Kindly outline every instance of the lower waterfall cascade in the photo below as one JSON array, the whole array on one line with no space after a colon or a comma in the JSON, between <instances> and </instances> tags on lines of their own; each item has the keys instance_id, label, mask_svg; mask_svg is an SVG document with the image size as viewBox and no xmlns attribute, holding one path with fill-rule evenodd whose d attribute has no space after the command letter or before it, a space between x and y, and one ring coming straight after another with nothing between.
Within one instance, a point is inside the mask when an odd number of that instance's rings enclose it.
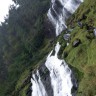
<instances>
[{"instance_id":1,"label":"lower waterfall cascade","mask_svg":"<svg viewBox=\"0 0 96 96\"><path fill-rule=\"evenodd\" d=\"M58 53L60 49L60 45L58 41L55 47L55 53L56 54L52 55L53 51L51 51L46 60L45 65L47 69L48 69L50 73L51 85L53 92L54 93L50 96L74 96L73 95L71 91L73 86L72 79L71 75L72 75L71 69L69 68L67 64L64 60L58 59ZM48 15L49 20L54 26L56 30L55 29L56 33L56 36L58 36L63 30L67 28L66 24L65 23L66 19L75 12L75 11L83 1L84 0L51 0L51 7L48 12L47 17ZM32 95L30 96L49 96L47 93L47 91L43 83L39 74L39 73L38 69L37 72L33 74L32 79L31 77L32 89ZM70 43L67 43L67 47L69 44Z\"/></svg>"},{"instance_id":2,"label":"lower waterfall cascade","mask_svg":"<svg viewBox=\"0 0 96 96\"><path fill-rule=\"evenodd\" d=\"M52 55L52 52L54 51L51 51L47 58L46 63L45 61L45 66L47 67L50 72L51 81L51 85L53 90L53 96L72 96L71 94L71 90L73 85L71 79L71 71L70 69L64 60L62 60L58 59L58 55L57 57L60 47L59 41L56 45L55 50L55 55ZM33 90L32 95L33 96L47 96L47 94L43 84L41 80L40 81L40 76L38 70L36 74L33 74L33 77L31 79L32 85L33 83L32 88L32 92Z\"/></svg>"},{"instance_id":3,"label":"lower waterfall cascade","mask_svg":"<svg viewBox=\"0 0 96 96\"><path fill-rule=\"evenodd\" d=\"M51 56L52 52L48 55L47 59L45 64L47 68L48 68L50 72L51 82L54 94L54 96L72 96L71 93L72 85L73 87L71 80L71 70L70 69L64 60L62 60L58 59L58 55L57 57L60 47L59 42L58 42L55 48L55 55L53 56Z\"/></svg>"}]
</instances>

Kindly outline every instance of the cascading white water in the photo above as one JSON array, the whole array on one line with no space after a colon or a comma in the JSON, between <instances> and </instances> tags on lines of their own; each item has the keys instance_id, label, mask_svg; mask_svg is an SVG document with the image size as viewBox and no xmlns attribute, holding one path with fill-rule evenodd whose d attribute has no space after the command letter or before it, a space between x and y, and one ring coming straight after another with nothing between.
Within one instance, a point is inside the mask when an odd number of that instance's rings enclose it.
<instances>
[{"instance_id":1,"label":"cascading white water","mask_svg":"<svg viewBox=\"0 0 96 96\"><path fill-rule=\"evenodd\" d=\"M53 56L51 56L52 52L48 55L47 59L45 64L47 68L48 68L50 72L51 82L54 94L53 96L73 96L71 95L71 91L73 84L72 86L71 75L71 70L70 69L64 60L62 60L58 59L58 55L57 57L60 47L59 42L58 42L55 48L55 55Z\"/></svg>"},{"instance_id":2,"label":"cascading white water","mask_svg":"<svg viewBox=\"0 0 96 96\"><path fill-rule=\"evenodd\" d=\"M45 65L48 69L50 73L51 83L51 87L52 85L53 92L51 96L72 96L71 91L71 90L73 86L71 78L71 73L72 73L70 69L64 60L62 60L58 59L58 54L60 47L59 42L58 42L55 48L55 55L52 56L52 50L51 52L48 56L46 60ZM66 19L72 14L75 12L75 11L79 6L83 0L51 0L51 5L52 3L50 10L49 8L48 15L47 13L49 19L52 23L54 26L56 30L56 36L57 36L66 28L67 28L66 24L65 23ZM32 85L32 96L49 96L46 91L47 91L44 86L42 82L38 71L36 72L38 73L33 74L33 78L31 79ZM69 45L69 43L66 44ZM37 75L37 79L36 77Z\"/></svg>"},{"instance_id":3,"label":"cascading white water","mask_svg":"<svg viewBox=\"0 0 96 96\"><path fill-rule=\"evenodd\" d=\"M51 7L48 12L48 14L47 14L49 19L52 23L54 26L56 30L56 36L58 36L66 27L67 29L66 23L65 25L66 20L70 15L74 13L77 8L78 8L82 1L83 3L83 0L52 0L51 3L52 3Z\"/></svg>"},{"instance_id":4,"label":"cascading white water","mask_svg":"<svg viewBox=\"0 0 96 96\"><path fill-rule=\"evenodd\" d=\"M51 51L47 58L46 63L45 61L45 65L48 69L50 71L51 83L53 91L53 96L72 96L71 91L73 85L71 79L71 71L70 69L64 60L62 60L58 59L58 54L60 47L59 42L58 42L55 48L55 55L52 55L52 52L54 51ZM37 73L33 74L32 79L31 77L32 87L32 96L48 96L45 89L40 77L38 70Z\"/></svg>"},{"instance_id":5,"label":"cascading white water","mask_svg":"<svg viewBox=\"0 0 96 96\"><path fill-rule=\"evenodd\" d=\"M36 72L38 73L33 74L33 78L31 78L32 86L32 96L47 96L47 94L43 85L38 71ZM37 79L36 77L37 75Z\"/></svg>"}]
</instances>

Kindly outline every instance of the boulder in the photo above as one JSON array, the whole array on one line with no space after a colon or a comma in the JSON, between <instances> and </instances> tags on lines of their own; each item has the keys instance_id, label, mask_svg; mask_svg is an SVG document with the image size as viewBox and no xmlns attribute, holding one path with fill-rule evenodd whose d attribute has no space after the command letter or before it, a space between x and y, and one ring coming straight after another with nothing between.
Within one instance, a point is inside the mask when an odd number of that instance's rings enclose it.
<instances>
[{"instance_id":1,"label":"boulder","mask_svg":"<svg viewBox=\"0 0 96 96\"><path fill-rule=\"evenodd\" d=\"M80 39L76 39L72 44L73 47L77 47L80 43L81 45L81 40Z\"/></svg>"},{"instance_id":2,"label":"boulder","mask_svg":"<svg viewBox=\"0 0 96 96\"><path fill-rule=\"evenodd\" d=\"M64 34L64 40L67 40L65 41L69 40L70 36L70 34Z\"/></svg>"}]
</instances>

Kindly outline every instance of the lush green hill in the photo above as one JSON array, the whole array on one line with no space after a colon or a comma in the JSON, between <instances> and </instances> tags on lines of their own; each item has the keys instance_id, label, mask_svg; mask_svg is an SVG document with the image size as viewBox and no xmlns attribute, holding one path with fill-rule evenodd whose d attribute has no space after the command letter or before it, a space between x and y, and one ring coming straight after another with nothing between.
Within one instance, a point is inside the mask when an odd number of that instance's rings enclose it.
<instances>
[{"instance_id":1,"label":"lush green hill","mask_svg":"<svg viewBox=\"0 0 96 96\"><path fill-rule=\"evenodd\" d=\"M75 13L67 22L68 27L69 29L73 29L71 33L71 36L69 42L70 43L69 46L65 47L62 46L63 51L59 53L64 53L59 55L66 60L67 63L68 61L69 66L73 69L79 82L79 86L77 94L77 96L95 96L96 94L96 62L96 36L94 34L94 28L96 28L96 1L92 0L84 0L84 2ZM63 35L65 34L65 30L60 37L59 35L59 41L63 41L61 43L62 45L66 43L64 43ZM81 41L80 44L77 45L77 47L73 47L73 42L77 40L79 40ZM82 25L81 27L78 23L80 22Z\"/></svg>"}]
</instances>

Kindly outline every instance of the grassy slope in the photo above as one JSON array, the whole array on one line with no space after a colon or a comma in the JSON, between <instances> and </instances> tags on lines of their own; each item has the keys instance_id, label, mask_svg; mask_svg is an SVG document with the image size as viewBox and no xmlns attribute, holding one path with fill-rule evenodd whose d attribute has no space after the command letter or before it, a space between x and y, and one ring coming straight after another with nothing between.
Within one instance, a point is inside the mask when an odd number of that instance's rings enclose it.
<instances>
[{"instance_id":1,"label":"grassy slope","mask_svg":"<svg viewBox=\"0 0 96 96\"><path fill-rule=\"evenodd\" d=\"M69 66L71 65L73 69L77 73L75 73L77 77L79 82L79 86L77 94L77 96L95 96L96 94L96 38L93 33L93 30L88 31L85 25L87 24L89 26L96 27L96 1L94 0L84 0L84 3L82 4L81 5L74 15L68 20L68 27L71 28L72 28L73 25L74 27L74 28L72 32L71 33L71 38L69 46L65 47L62 47L63 51L61 53L63 52L63 54L61 54L62 58L63 58L68 62ZM76 38L77 40L77 38L81 40L81 44L77 47L72 47L72 43ZM79 21L80 19L84 26L82 27L84 28L80 28L77 23L78 19ZM63 34L60 35L58 40L61 41L63 37ZM68 55L66 58L63 57L65 51ZM84 15L87 18L83 18ZM66 43L62 42L62 45Z\"/></svg>"}]
</instances>

